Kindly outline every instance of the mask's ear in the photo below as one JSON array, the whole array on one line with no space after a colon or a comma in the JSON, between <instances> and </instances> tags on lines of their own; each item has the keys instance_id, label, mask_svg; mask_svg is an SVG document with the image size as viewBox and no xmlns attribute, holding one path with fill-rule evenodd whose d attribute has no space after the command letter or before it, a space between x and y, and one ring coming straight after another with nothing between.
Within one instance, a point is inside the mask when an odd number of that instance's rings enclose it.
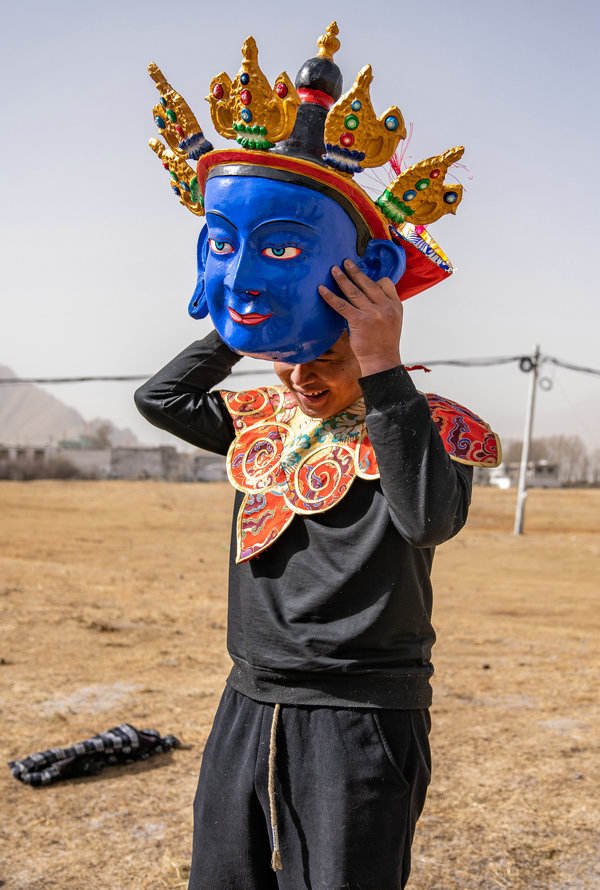
<instances>
[{"instance_id":1,"label":"mask's ear","mask_svg":"<svg viewBox=\"0 0 600 890\"><path fill-rule=\"evenodd\" d=\"M370 279L377 280L386 276L396 285L404 273L406 266L406 255L404 249L390 240L378 239L372 239L368 244L363 257L358 260L358 266Z\"/></svg>"},{"instance_id":2,"label":"mask's ear","mask_svg":"<svg viewBox=\"0 0 600 890\"><path fill-rule=\"evenodd\" d=\"M198 239L197 254L197 264L198 272L196 288L188 307L188 312L190 316L196 319L202 319L208 315L208 307L205 294L205 266L209 247L208 240L208 229L206 224L201 231Z\"/></svg>"}]
</instances>

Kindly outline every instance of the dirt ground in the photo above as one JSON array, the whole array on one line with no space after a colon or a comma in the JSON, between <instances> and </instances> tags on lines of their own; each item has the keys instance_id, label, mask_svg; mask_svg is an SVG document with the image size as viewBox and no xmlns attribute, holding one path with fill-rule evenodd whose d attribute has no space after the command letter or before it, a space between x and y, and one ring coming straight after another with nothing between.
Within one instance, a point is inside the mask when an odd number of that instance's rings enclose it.
<instances>
[{"instance_id":1,"label":"dirt ground","mask_svg":"<svg viewBox=\"0 0 600 890\"><path fill-rule=\"evenodd\" d=\"M6 766L0 769L2 863L0 885L5 890L173 890L185 887L191 835L191 806L202 751L228 668L225 646L227 556L232 498L227 485L45 481L24 483L0 482L0 605L2 612L0 663L3 721L0 760L4 762L53 746L70 744L125 721L177 735L184 744L175 752L132 766L107 768L100 776L35 789L15 781ZM432 740L435 776L417 832L410 890L597 889L600 885L598 677L600 673L600 491L533 491L528 499L525 536L512 535L515 493L478 488L466 530L437 551L435 567L436 667Z\"/></svg>"}]
</instances>

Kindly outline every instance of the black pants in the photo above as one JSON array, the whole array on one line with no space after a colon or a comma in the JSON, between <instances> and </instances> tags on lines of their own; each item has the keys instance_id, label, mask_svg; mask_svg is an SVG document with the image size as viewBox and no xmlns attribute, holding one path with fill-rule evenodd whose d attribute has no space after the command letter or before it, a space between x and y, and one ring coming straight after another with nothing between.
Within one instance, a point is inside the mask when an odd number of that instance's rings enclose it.
<instances>
[{"instance_id":1,"label":"black pants","mask_svg":"<svg viewBox=\"0 0 600 890\"><path fill-rule=\"evenodd\" d=\"M430 776L429 713L425 710L385 710L282 706L276 731L275 796L282 869L274 872L271 867L272 837L268 788L269 745L274 706L256 702L226 687L205 749L194 807L195 826L189 890L399 890L407 884L410 868L410 849L416 823L424 803Z\"/></svg>"}]
</instances>

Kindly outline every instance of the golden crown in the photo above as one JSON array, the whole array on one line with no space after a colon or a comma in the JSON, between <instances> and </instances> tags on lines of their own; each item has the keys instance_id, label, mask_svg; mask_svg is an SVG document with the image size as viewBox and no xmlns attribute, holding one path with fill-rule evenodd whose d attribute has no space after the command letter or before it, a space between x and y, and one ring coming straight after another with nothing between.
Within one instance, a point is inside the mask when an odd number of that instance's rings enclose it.
<instances>
[{"instance_id":1,"label":"golden crown","mask_svg":"<svg viewBox=\"0 0 600 890\"><path fill-rule=\"evenodd\" d=\"M213 78L207 98L214 127L221 136L235 140L245 149L271 154L271 167L279 153L305 157L294 128L301 115L298 110L305 104L327 108L320 156L313 159L322 167L327 164L340 178L340 191L348 187L343 184L364 168L379 167L390 161L400 141L407 136L402 112L395 105L377 117L371 102L369 89L373 78L371 65L364 66L350 90L337 98L321 90L299 85L300 71L295 86L283 71L271 86L258 64L258 51L253 37L248 37L242 48L242 66L233 80L224 72ZM158 67L152 62L149 72L160 93L160 103L153 107L154 119L168 146L155 139L149 143L171 175L171 186L183 205L199 216L203 213L202 187L188 160L196 161L214 150L186 102L169 84ZM448 167L459 159L465 149L458 147L414 165L399 175L374 203L381 214L395 224L412 223L420 226L435 221L446 213L455 213L463 195L461 186L443 186ZM330 65L341 76L332 59L340 45L337 26L334 21L318 41L318 56L308 62ZM292 148L281 147L291 137Z\"/></svg>"}]
</instances>

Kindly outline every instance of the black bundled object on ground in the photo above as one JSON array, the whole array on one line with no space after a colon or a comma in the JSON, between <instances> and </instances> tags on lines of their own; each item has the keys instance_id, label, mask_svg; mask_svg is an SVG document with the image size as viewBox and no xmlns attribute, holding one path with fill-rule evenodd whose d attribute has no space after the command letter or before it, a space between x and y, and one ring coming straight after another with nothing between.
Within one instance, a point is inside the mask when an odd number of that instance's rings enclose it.
<instances>
[{"instance_id":1,"label":"black bundled object on ground","mask_svg":"<svg viewBox=\"0 0 600 890\"><path fill-rule=\"evenodd\" d=\"M12 761L8 763L12 776L25 783L34 786L48 785L60 780L99 774L106 765L119 765L145 759L179 746L181 742L172 735L161 737L157 731L152 729L137 730L129 724L125 723L67 748L56 748L30 755L22 760Z\"/></svg>"}]
</instances>

